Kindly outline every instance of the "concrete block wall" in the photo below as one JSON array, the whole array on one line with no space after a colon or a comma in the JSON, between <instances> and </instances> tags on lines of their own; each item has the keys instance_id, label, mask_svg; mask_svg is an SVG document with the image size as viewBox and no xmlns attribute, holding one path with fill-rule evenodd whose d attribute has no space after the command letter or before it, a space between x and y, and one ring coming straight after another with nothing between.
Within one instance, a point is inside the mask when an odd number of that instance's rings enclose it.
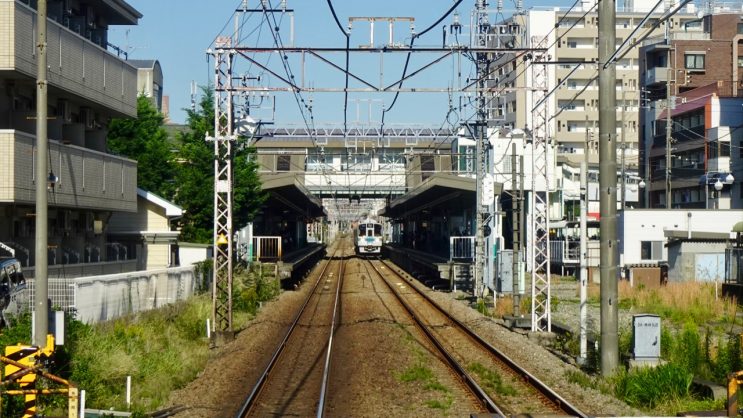
<instances>
[{"instance_id":1,"label":"concrete block wall","mask_svg":"<svg viewBox=\"0 0 743 418\"><path fill-rule=\"evenodd\" d=\"M76 318L86 323L95 323L114 319L126 315L162 307L168 304L187 299L194 294L195 271L193 266L96 276L80 277L72 279L50 279L49 292L52 305L76 312ZM33 302L34 281L29 279L29 301Z\"/></svg>"}]
</instances>

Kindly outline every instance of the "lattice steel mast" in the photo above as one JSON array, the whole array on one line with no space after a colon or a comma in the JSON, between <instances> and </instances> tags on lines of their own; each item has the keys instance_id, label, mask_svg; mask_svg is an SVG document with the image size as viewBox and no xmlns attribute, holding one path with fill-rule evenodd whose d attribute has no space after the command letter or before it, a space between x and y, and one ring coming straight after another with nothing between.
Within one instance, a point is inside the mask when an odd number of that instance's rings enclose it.
<instances>
[{"instance_id":1,"label":"lattice steel mast","mask_svg":"<svg viewBox=\"0 0 743 418\"><path fill-rule=\"evenodd\" d=\"M234 112L232 80L232 70L235 52L232 48L231 38L219 37L215 43L215 49L207 52L215 59L214 100L214 136L205 138L214 144L214 230L213 234L214 254L213 279L213 321L212 328L218 336L222 334L232 334L232 271L233 265L232 242L232 208L233 186L232 179L233 143L236 139L233 117Z\"/></svg>"},{"instance_id":2,"label":"lattice steel mast","mask_svg":"<svg viewBox=\"0 0 743 418\"><path fill-rule=\"evenodd\" d=\"M547 37L536 36L531 38L532 48L541 48L534 52L532 66L532 101L533 105L532 116L531 150L532 154L532 188L530 200L531 222L531 243L532 247L531 258L532 271L531 302L532 319L531 324L532 331L544 331L551 332L550 279L549 216L549 187L548 174L549 156L548 149L549 145L548 114L548 73L547 66L548 56L546 51L542 50L547 42ZM543 187L544 193L538 190Z\"/></svg>"}]
</instances>

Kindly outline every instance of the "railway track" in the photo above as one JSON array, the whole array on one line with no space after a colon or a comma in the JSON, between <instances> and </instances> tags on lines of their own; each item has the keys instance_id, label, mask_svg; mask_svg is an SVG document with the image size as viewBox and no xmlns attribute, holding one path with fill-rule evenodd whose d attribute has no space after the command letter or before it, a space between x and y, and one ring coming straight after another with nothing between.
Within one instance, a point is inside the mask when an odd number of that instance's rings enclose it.
<instances>
[{"instance_id":1,"label":"railway track","mask_svg":"<svg viewBox=\"0 0 743 418\"><path fill-rule=\"evenodd\" d=\"M301 416L322 416L324 412L333 343L333 334L337 324L340 297L343 284L345 257L349 247L344 239L321 269L311 291L296 315L283 339L274 353L267 366L238 412L237 417L294 415Z\"/></svg>"},{"instance_id":2,"label":"railway track","mask_svg":"<svg viewBox=\"0 0 743 418\"><path fill-rule=\"evenodd\" d=\"M388 263L378 259L368 263L400 301L416 322L430 338L454 373L470 388L473 397L477 398L486 411L503 416L520 414L563 415L582 417L587 416L510 358L487 342L450 314L414 285L403 286L397 285L403 283L407 284L407 280L393 269ZM390 279L397 282L390 284Z\"/></svg>"},{"instance_id":3,"label":"railway track","mask_svg":"<svg viewBox=\"0 0 743 418\"><path fill-rule=\"evenodd\" d=\"M437 355L446 365L465 391L469 396L473 403L479 408L479 412L485 412L504 416L503 412L490 397L482 387L469 375L464 368L449 352L412 307L400 293L385 277L385 273L376 268L368 259L366 264L371 266L372 271L374 271L407 313L409 317L429 342Z\"/></svg>"}]
</instances>

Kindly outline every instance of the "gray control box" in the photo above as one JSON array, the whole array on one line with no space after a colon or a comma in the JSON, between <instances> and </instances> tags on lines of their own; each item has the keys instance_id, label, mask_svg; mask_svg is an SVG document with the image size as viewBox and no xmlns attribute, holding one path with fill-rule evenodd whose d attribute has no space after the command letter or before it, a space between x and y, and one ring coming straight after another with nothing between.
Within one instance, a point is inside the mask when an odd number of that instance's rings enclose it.
<instances>
[{"instance_id":1,"label":"gray control box","mask_svg":"<svg viewBox=\"0 0 743 418\"><path fill-rule=\"evenodd\" d=\"M656 360L660 358L661 352L661 321L659 315L645 314L633 315L633 350L634 358L640 360Z\"/></svg>"}]
</instances>

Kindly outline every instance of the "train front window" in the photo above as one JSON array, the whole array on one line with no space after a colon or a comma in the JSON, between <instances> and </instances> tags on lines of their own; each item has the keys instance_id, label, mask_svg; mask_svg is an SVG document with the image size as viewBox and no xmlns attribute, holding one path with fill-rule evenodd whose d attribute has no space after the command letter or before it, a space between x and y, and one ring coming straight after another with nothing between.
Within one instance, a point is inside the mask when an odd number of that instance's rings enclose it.
<instances>
[{"instance_id":1,"label":"train front window","mask_svg":"<svg viewBox=\"0 0 743 418\"><path fill-rule=\"evenodd\" d=\"M374 227L374 232L375 236L381 236L382 228L382 226L378 224L375 224Z\"/></svg>"}]
</instances>

